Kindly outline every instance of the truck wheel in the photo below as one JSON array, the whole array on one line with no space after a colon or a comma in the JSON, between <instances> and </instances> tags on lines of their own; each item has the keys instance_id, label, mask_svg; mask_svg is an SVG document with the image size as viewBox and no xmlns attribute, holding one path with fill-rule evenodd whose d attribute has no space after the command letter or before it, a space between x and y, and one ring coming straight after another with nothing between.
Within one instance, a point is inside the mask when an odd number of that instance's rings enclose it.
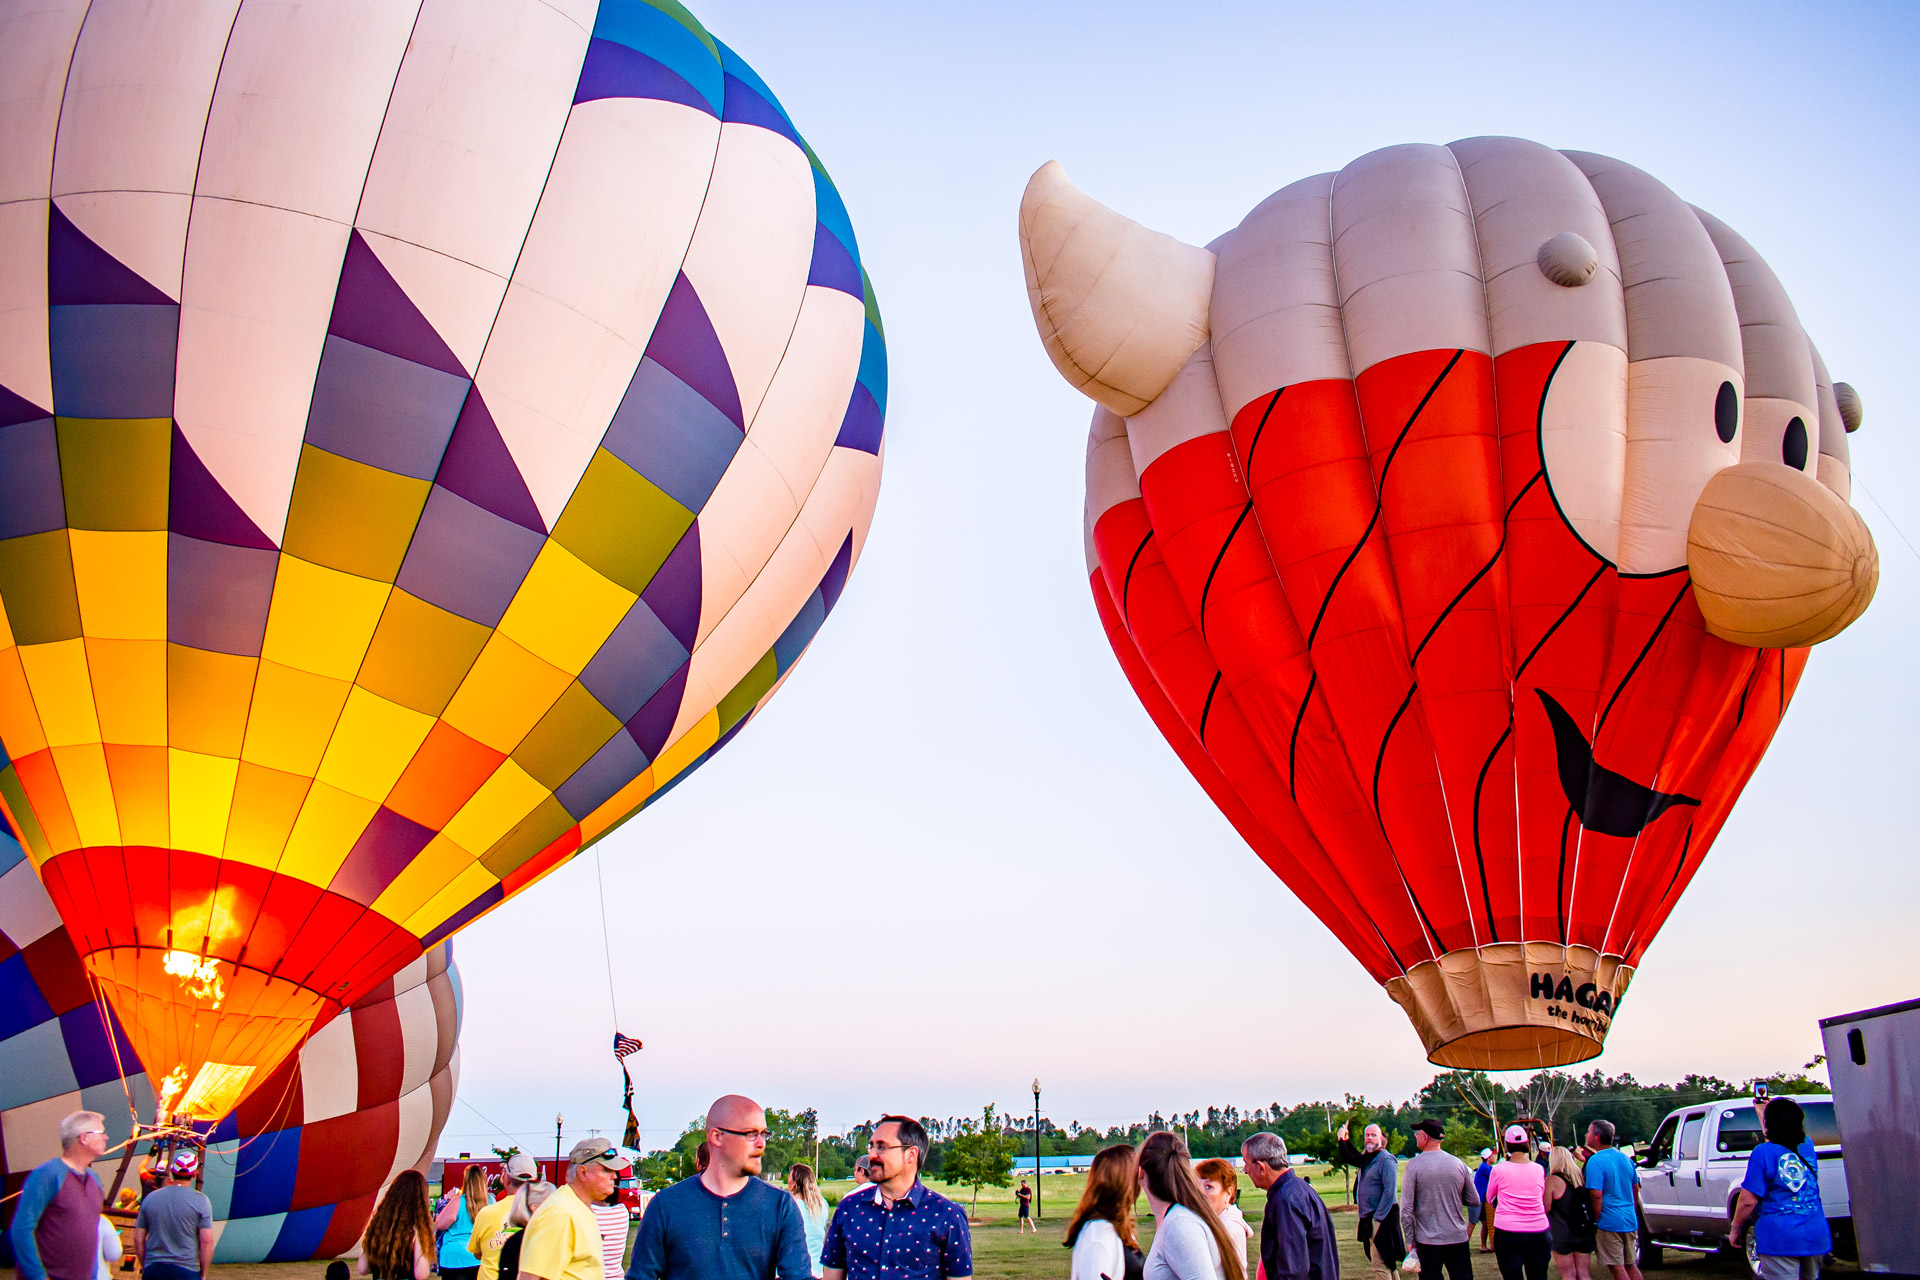
<instances>
[{"instance_id":1,"label":"truck wheel","mask_svg":"<svg viewBox=\"0 0 1920 1280\"><path fill-rule=\"evenodd\" d=\"M1745 1236L1743 1253L1748 1272L1756 1278L1760 1276L1760 1267L1757 1246L1757 1232L1750 1223Z\"/></svg>"},{"instance_id":2,"label":"truck wheel","mask_svg":"<svg viewBox=\"0 0 1920 1280\"><path fill-rule=\"evenodd\" d=\"M1664 1256L1662 1248L1654 1242L1648 1230L1643 1225L1638 1238L1638 1265L1643 1270L1658 1269L1664 1267Z\"/></svg>"}]
</instances>

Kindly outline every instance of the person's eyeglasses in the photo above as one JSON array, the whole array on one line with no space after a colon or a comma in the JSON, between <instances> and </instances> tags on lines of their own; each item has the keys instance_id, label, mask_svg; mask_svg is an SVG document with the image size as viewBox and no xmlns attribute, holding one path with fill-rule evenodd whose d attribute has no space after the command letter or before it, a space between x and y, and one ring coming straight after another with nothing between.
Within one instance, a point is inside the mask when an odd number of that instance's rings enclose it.
<instances>
[{"instance_id":1,"label":"person's eyeglasses","mask_svg":"<svg viewBox=\"0 0 1920 1280\"><path fill-rule=\"evenodd\" d=\"M876 1140L868 1142L868 1150L873 1153L883 1154L890 1150L905 1150L905 1144L890 1144Z\"/></svg>"},{"instance_id":2,"label":"person's eyeglasses","mask_svg":"<svg viewBox=\"0 0 1920 1280\"><path fill-rule=\"evenodd\" d=\"M741 1137L758 1144L765 1144L770 1138L770 1131L765 1129L751 1130L737 1130L719 1126L713 1126L717 1131L735 1136Z\"/></svg>"},{"instance_id":3,"label":"person's eyeglasses","mask_svg":"<svg viewBox=\"0 0 1920 1280\"><path fill-rule=\"evenodd\" d=\"M98 1136L105 1137L107 1132L102 1129L95 1129L83 1131L77 1136L82 1137Z\"/></svg>"}]
</instances>

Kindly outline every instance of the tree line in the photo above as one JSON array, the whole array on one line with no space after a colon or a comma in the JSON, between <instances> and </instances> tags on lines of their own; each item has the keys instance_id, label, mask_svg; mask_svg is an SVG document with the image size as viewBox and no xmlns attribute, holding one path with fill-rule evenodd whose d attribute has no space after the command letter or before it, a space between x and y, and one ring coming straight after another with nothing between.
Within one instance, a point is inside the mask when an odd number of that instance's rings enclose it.
<instances>
[{"instance_id":1,"label":"tree line","mask_svg":"<svg viewBox=\"0 0 1920 1280\"><path fill-rule=\"evenodd\" d=\"M1039 1117L1039 1145L1042 1156L1089 1155L1112 1143L1139 1143L1159 1129L1181 1132L1194 1158L1236 1156L1244 1139L1263 1130L1280 1134L1292 1152L1338 1164L1337 1130L1347 1123L1356 1139L1366 1124L1381 1124L1395 1153L1411 1152L1411 1125L1426 1117L1440 1118L1445 1127L1444 1147L1463 1157L1495 1144L1494 1135L1514 1120L1539 1120L1560 1144L1575 1145L1593 1118L1613 1121L1622 1144L1646 1143L1663 1117L1675 1108L1750 1093L1754 1084L1766 1082L1774 1093L1826 1093L1828 1086L1807 1074L1823 1063L1818 1057L1798 1071L1783 1071L1737 1083L1711 1075L1689 1074L1672 1084L1644 1084L1628 1073L1546 1071L1514 1086L1481 1072L1445 1071L1404 1101L1375 1102L1348 1092L1338 1102L1325 1100L1249 1108L1227 1105L1183 1112L1153 1112L1129 1124L1103 1128ZM1003 1114L987 1105L980 1116L919 1118L933 1140L925 1174L952 1185L1006 1186L1013 1155L1033 1153L1035 1118ZM822 1134L817 1109L795 1111L769 1109L765 1174L781 1179L794 1161L811 1162L823 1179L850 1178L855 1157L865 1152L875 1121L866 1121L838 1134ZM657 1189L694 1173L694 1151L705 1132L696 1118L669 1148L648 1153L638 1168L643 1185Z\"/></svg>"}]
</instances>

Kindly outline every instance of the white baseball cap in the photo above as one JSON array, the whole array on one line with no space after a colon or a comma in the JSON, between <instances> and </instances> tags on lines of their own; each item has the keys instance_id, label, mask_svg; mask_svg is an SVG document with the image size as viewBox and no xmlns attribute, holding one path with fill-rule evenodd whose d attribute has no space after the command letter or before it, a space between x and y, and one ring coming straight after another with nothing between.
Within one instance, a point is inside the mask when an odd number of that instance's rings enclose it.
<instances>
[{"instance_id":1,"label":"white baseball cap","mask_svg":"<svg viewBox=\"0 0 1920 1280\"><path fill-rule=\"evenodd\" d=\"M1524 1145L1528 1143L1529 1139L1527 1130L1521 1126L1516 1124L1506 1127L1504 1134L1504 1141L1508 1146Z\"/></svg>"}]
</instances>

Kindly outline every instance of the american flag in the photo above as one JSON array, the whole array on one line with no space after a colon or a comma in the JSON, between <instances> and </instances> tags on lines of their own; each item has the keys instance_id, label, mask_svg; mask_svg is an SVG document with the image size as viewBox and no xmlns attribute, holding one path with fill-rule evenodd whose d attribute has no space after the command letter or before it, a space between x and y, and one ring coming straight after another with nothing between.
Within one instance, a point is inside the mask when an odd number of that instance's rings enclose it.
<instances>
[{"instance_id":1,"label":"american flag","mask_svg":"<svg viewBox=\"0 0 1920 1280\"><path fill-rule=\"evenodd\" d=\"M613 1049L617 1060L622 1060L626 1057L643 1049L643 1043L638 1039L629 1037L616 1031L613 1044Z\"/></svg>"}]
</instances>

